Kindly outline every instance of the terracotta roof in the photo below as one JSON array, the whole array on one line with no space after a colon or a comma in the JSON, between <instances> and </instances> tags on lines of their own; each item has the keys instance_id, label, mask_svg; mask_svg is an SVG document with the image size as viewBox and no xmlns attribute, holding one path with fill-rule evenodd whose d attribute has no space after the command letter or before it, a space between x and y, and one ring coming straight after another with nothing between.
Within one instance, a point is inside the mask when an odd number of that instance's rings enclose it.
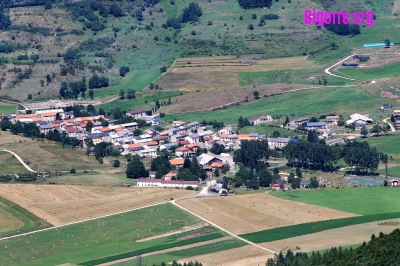
<instances>
[{"instance_id":1,"label":"terracotta roof","mask_svg":"<svg viewBox=\"0 0 400 266\"><path fill-rule=\"evenodd\" d=\"M159 144L155 141L150 141L152 142L148 142L147 145L154 146L154 145L158 145Z\"/></svg>"},{"instance_id":2,"label":"terracotta roof","mask_svg":"<svg viewBox=\"0 0 400 266\"><path fill-rule=\"evenodd\" d=\"M184 161L184 159L182 158L176 158L168 161L172 164L170 165L175 165L175 166L179 165L183 165Z\"/></svg>"},{"instance_id":3,"label":"terracotta roof","mask_svg":"<svg viewBox=\"0 0 400 266\"><path fill-rule=\"evenodd\" d=\"M194 143L192 144L190 144L186 146L187 148L200 147L200 146Z\"/></svg>"},{"instance_id":4,"label":"terracotta roof","mask_svg":"<svg viewBox=\"0 0 400 266\"><path fill-rule=\"evenodd\" d=\"M176 173L174 172L170 172L166 174L165 177L171 177L176 176Z\"/></svg>"},{"instance_id":5,"label":"terracotta roof","mask_svg":"<svg viewBox=\"0 0 400 266\"><path fill-rule=\"evenodd\" d=\"M221 133L220 138L228 138L228 135L226 134L222 134Z\"/></svg>"},{"instance_id":6,"label":"terracotta roof","mask_svg":"<svg viewBox=\"0 0 400 266\"><path fill-rule=\"evenodd\" d=\"M57 112L45 112L47 113L43 113L42 116L45 117L55 116L59 113Z\"/></svg>"},{"instance_id":7,"label":"terracotta roof","mask_svg":"<svg viewBox=\"0 0 400 266\"><path fill-rule=\"evenodd\" d=\"M180 147L176 149L174 150L176 151L186 151L189 149L186 147Z\"/></svg>"},{"instance_id":8,"label":"terracotta roof","mask_svg":"<svg viewBox=\"0 0 400 266\"><path fill-rule=\"evenodd\" d=\"M190 142L186 140L181 141L179 143L183 145L187 145L191 143Z\"/></svg>"},{"instance_id":9,"label":"terracotta roof","mask_svg":"<svg viewBox=\"0 0 400 266\"><path fill-rule=\"evenodd\" d=\"M249 134L238 134L237 137L239 140L250 140L251 139Z\"/></svg>"},{"instance_id":10,"label":"terracotta roof","mask_svg":"<svg viewBox=\"0 0 400 266\"><path fill-rule=\"evenodd\" d=\"M18 115L18 118L29 118L38 117L38 115L36 114L24 114L22 115Z\"/></svg>"},{"instance_id":11,"label":"terracotta roof","mask_svg":"<svg viewBox=\"0 0 400 266\"><path fill-rule=\"evenodd\" d=\"M116 132L120 132L124 130L123 128L119 127L114 129Z\"/></svg>"},{"instance_id":12,"label":"terracotta roof","mask_svg":"<svg viewBox=\"0 0 400 266\"><path fill-rule=\"evenodd\" d=\"M129 144L128 146L129 148L133 148L142 147L142 145L140 144Z\"/></svg>"},{"instance_id":13,"label":"terracotta roof","mask_svg":"<svg viewBox=\"0 0 400 266\"><path fill-rule=\"evenodd\" d=\"M32 121L37 122L37 121L41 121L42 120L38 117L34 117L33 116Z\"/></svg>"},{"instance_id":14,"label":"terracotta roof","mask_svg":"<svg viewBox=\"0 0 400 266\"><path fill-rule=\"evenodd\" d=\"M169 134L168 130L164 131L163 131L158 134L162 136L164 135L168 135Z\"/></svg>"},{"instance_id":15,"label":"terracotta roof","mask_svg":"<svg viewBox=\"0 0 400 266\"><path fill-rule=\"evenodd\" d=\"M223 165L224 164L215 162L211 164L211 167L218 168L223 167Z\"/></svg>"},{"instance_id":16,"label":"terracotta roof","mask_svg":"<svg viewBox=\"0 0 400 266\"><path fill-rule=\"evenodd\" d=\"M348 136L347 139L350 140L356 140L356 136Z\"/></svg>"},{"instance_id":17,"label":"terracotta roof","mask_svg":"<svg viewBox=\"0 0 400 266\"><path fill-rule=\"evenodd\" d=\"M81 117L81 121L89 121L92 119L89 117Z\"/></svg>"},{"instance_id":18,"label":"terracotta roof","mask_svg":"<svg viewBox=\"0 0 400 266\"><path fill-rule=\"evenodd\" d=\"M110 128L106 127L102 127L104 128L100 128L99 131L101 132L105 132L110 131Z\"/></svg>"}]
</instances>

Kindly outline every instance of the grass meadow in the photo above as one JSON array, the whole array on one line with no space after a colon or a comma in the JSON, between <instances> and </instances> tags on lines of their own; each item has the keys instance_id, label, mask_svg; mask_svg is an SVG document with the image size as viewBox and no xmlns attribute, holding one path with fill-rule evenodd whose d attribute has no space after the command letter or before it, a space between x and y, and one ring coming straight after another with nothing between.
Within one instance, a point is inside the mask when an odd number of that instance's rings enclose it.
<instances>
[{"instance_id":1,"label":"grass meadow","mask_svg":"<svg viewBox=\"0 0 400 266\"><path fill-rule=\"evenodd\" d=\"M374 68L358 68L354 67L340 68L336 71L349 77L361 80L373 80L385 78L389 77L398 76L400 75L400 62L395 62L378 67Z\"/></svg>"},{"instance_id":2,"label":"grass meadow","mask_svg":"<svg viewBox=\"0 0 400 266\"><path fill-rule=\"evenodd\" d=\"M395 188L377 186L375 187L362 187L346 188L327 190L317 189L319 190L297 190L286 193L272 193L271 195L281 198L321 206L355 214L366 215L400 212L400 206L397 204L388 204L391 202L397 202L400 198L399 190Z\"/></svg>"},{"instance_id":3,"label":"grass meadow","mask_svg":"<svg viewBox=\"0 0 400 266\"><path fill-rule=\"evenodd\" d=\"M22 164L11 154L7 152L1 151L0 152L0 174L8 174L23 173L28 172Z\"/></svg>"},{"instance_id":4,"label":"grass meadow","mask_svg":"<svg viewBox=\"0 0 400 266\"><path fill-rule=\"evenodd\" d=\"M265 126L247 126L240 129L239 132L242 134L249 133L253 133L255 132L268 137L272 137L275 131L279 132L280 136L283 137L287 137L304 136L304 134L302 133L289 130L280 127L264 125Z\"/></svg>"},{"instance_id":5,"label":"grass meadow","mask_svg":"<svg viewBox=\"0 0 400 266\"><path fill-rule=\"evenodd\" d=\"M51 226L44 221L34 215L21 207L0 197L0 237L5 237L13 235L32 231L44 228Z\"/></svg>"},{"instance_id":6,"label":"grass meadow","mask_svg":"<svg viewBox=\"0 0 400 266\"><path fill-rule=\"evenodd\" d=\"M343 88L327 88L299 91L289 93L260 99L235 107L215 111L197 112L191 112L187 113L166 115L164 120L171 122L175 120L190 121L215 120L222 121L227 124L237 123L239 116L247 117L248 118L265 113L284 116L288 113L294 113L296 117L307 116L319 116L324 114L335 113L341 114L346 117L355 112L368 113L374 112L383 102L395 102L395 100L384 99L377 97L378 92L369 92L358 87L347 87Z\"/></svg>"},{"instance_id":7,"label":"grass meadow","mask_svg":"<svg viewBox=\"0 0 400 266\"><path fill-rule=\"evenodd\" d=\"M282 227L266 230L240 235L242 237L248 240L256 243L260 243L273 241L305 235L320 232L327 230L353 225L377 221L396 218L400 218L400 212L396 212L394 213L386 213L369 215L346 218L314 222Z\"/></svg>"},{"instance_id":8,"label":"grass meadow","mask_svg":"<svg viewBox=\"0 0 400 266\"><path fill-rule=\"evenodd\" d=\"M0 265L7 265L11 263L21 265L56 265L65 263L89 265L99 264L99 259L108 258L103 261L109 261L124 257L128 257L150 252L219 238L225 235L217 229L205 236L180 241L179 238L197 232L192 231L141 242L135 240L178 229L201 221L169 203L161 205L147 208L67 226L5 240L1 240Z\"/></svg>"},{"instance_id":9,"label":"grass meadow","mask_svg":"<svg viewBox=\"0 0 400 266\"><path fill-rule=\"evenodd\" d=\"M0 114L8 114L15 113L16 107L16 105L14 104L5 103L0 101ZM21 108L21 106L18 106L18 108Z\"/></svg>"},{"instance_id":10,"label":"grass meadow","mask_svg":"<svg viewBox=\"0 0 400 266\"><path fill-rule=\"evenodd\" d=\"M69 174L58 177L53 177L49 179L44 180L43 183L48 183L50 182L56 184L74 185L93 186L120 186L124 184L129 184L132 186L136 186L136 180L131 178L126 178L126 173L122 172L118 173L98 172L89 172L85 173Z\"/></svg>"}]
</instances>

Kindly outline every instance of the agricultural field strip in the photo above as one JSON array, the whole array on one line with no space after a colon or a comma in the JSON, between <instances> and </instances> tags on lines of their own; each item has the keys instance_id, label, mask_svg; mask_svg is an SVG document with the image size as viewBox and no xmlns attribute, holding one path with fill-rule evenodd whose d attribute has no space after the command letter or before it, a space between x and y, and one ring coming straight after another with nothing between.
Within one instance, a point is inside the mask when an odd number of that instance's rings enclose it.
<instances>
[{"instance_id":1,"label":"agricultural field strip","mask_svg":"<svg viewBox=\"0 0 400 266\"><path fill-rule=\"evenodd\" d=\"M327 73L329 75L345 79L349 80L353 80L353 81L356 79L353 79L341 76L334 74L332 74L329 70L334 67L350 58L355 55L353 54L340 61L329 67L325 69L325 73Z\"/></svg>"},{"instance_id":2,"label":"agricultural field strip","mask_svg":"<svg viewBox=\"0 0 400 266\"><path fill-rule=\"evenodd\" d=\"M15 156L15 157L27 170L31 172L36 173L36 171L35 171L28 166L21 158L20 156L13 152L9 150L3 149L0 150L10 153Z\"/></svg>"},{"instance_id":3,"label":"agricultural field strip","mask_svg":"<svg viewBox=\"0 0 400 266\"><path fill-rule=\"evenodd\" d=\"M301 224L282 227L239 235L243 238L247 239L256 243L263 243L305 235L315 233L321 232L327 230L343 227L360 224L377 221L389 219L400 218L400 212L393 213L388 213L368 215L337 219L314 222Z\"/></svg>"},{"instance_id":4,"label":"agricultural field strip","mask_svg":"<svg viewBox=\"0 0 400 266\"><path fill-rule=\"evenodd\" d=\"M238 239L256 247L263 250L267 251L271 253L276 254L277 252L271 250L261 246L246 239L230 232L225 229L222 227L210 221L191 211L183 207L176 203L176 200L171 201L171 203L185 211L202 220L221 230Z\"/></svg>"},{"instance_id":5,"label":"agricultural field strip","mask_svg":"<svg viewBox=\"0 0 400 266\"><path fill-rule=\"evenodd\" d=\"M311 87L296 89L280 92L271 94L267 94L268 97L284 94L286 94L292 92L308 90L314 89L331 88L336 88L351 87L355 87L359 85L342 85L340 86L328 86L320 87L322 86L316 87ZM170 113L166 112L165 114L178 114L189 113L198 112L211 111L217 108L221 108L243 101L234 101L236 102L232 102L219 106L205 109L197 110L193 110L184 112ZM249 97L249 99L254 99L253 97Z\"/></svg>"},{"instance_id":6,"label":"agricultural field strip","mask_svg":"<svg viewBox=\"0 0 400 266\"><path fill-rule=\"evenodd\" d=\"M14 104L18 104L22 106L26 109L28 109L28 107L27 107L23 104L19 102L16 102L3 99L0 99L0 101L1 101Z\"/></svg>"},{"instance_id":7,"label":"agricultural field strip","mask_svg":"<svg viewBox=\"0 0 400 266\"><path fill-rule=\"evenodd\" d=\"M57 226L55 226L48 228L38 230L16 235L11 236L2 238L0 238L0 241L18 237L28 235L35 233L46 231L71 225L77 224L102 218L109 217L115 215L121 214L129 212L146 208L160 205L168 203L168 201L166 202L162 202L145 206L128 210L115 213L101 216L93 218L82 220Z\"/></svg>"}]
</instances>

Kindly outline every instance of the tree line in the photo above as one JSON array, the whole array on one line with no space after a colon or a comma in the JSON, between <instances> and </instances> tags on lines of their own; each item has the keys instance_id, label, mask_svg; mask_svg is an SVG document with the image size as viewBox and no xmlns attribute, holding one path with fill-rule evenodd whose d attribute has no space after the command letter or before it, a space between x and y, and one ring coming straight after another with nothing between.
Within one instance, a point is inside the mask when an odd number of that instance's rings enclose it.
<instances>
[{"instance_id":1,"label":"tree line","mask_svg":"<svg viewBox=\"0 0 400 266\"><path fill-rule=\"evenodd\" d=\"M238 0L239 5L244 9L248 9L263 8L265 7L270 8L272 5L272 0Z\"/></svg>"},{"instance_id":2,"label":"tree line","mask_svg":"<svg viewBox=\"0 0 400 266\"><path fill-rule=\"evenodd\" d=\"M368 244L365 242L358 248L352 248L344 249L341 247L334 247L324 252L314 251L310 254L300 252L294 253L289 249L285 255L281 252L273 258L268 259L265 266L296 266L333 265L350 266L373 265L398 265L400 260L400 251L398 247L400 240L400 229L395 229L394 231L388 234L379 233L378 237L373 234Z\"/></svg>"}]
</instances>

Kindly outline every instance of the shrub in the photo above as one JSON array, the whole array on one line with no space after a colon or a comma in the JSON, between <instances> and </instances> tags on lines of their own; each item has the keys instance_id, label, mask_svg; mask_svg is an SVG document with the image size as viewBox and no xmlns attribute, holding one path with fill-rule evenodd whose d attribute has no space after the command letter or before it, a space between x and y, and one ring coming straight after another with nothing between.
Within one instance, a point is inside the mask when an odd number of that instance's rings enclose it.
<instances>
[{"instance_id":1,"label":"shrub","mask_svg":"<svg viewBox=\"0 0 400 266\"><path fill-rule=\"evenodd\" d=\"M76 173L76 169L72 168L70 171L71 174L75 174Z\"/></svg>"},{"instance_id":2,"label":"shrub","mask_svg":"<svg viewBox=\"0 0 400 266\"><path fill-rule=\"evenodd\" d=\"M187 190L193 190L195 189L191 186L187 186L186 189Z\"/></svg>"}]
</instances>

